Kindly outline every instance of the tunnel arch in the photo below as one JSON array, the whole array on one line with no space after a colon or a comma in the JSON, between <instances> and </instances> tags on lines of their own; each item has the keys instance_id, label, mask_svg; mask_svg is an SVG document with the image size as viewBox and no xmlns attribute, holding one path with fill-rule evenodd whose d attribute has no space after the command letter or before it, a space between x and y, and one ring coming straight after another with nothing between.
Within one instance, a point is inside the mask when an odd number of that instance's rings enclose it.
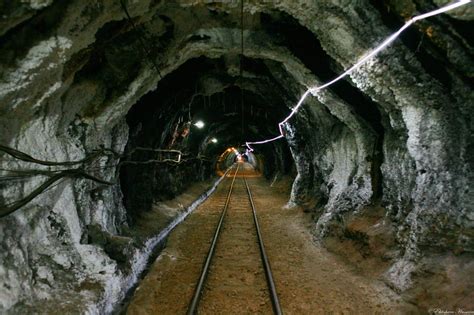
<instances>
[{"instance_id":1,"label":"tunnel arch","mask_svg":"<svg viewBox=\"0 0 474 315\"><path fill-rule=\"evenodd\" d=\"M254 153L247 150L240 149L240 150L234 147L229 147L223 152L219 156L216 162L216 171L219 176L221 176L225 173L227 169L237 162L246 162L250 164L257 172L261 172L264 168L262 158L258 157Z\"/></svg>"},{"instance_id":2,"label":"tunnel arch","mask_svg":"<svg viewBox=\"0 0 474 315\"><path fill-rule=\"evenodd\" d=\"M174 197L194 180L208 180L220 153L229 146L239 147L244 141L261 140L278 134L278 124L308 87L325 82L351 65L404 23L409 16L428 11L444 1L329 1L244 1L244 58L240 56L240 18L238 1L127 1L99 2L28 1L0 7L4 10L0 24L0 143L44 161L79 161L106 149L117 154L105 155L94 165L86 165L90 175L112 183L120 176L120 183L104 186L84 178L65 179L1 221L5 249L0 255L7 273L0 278L12 288L0 287L8 298L0 307L13 308L50 295L46 278L43 287L34 286L40 275L33 265L40 261L58 279L82 279L87 275L114 291L106 294L118 300L132 277L124 257L102 249L105 235L120 239L134 227L136 217L148 213L153 204ZM457 257L472 252L470 183L472 140L472 41L468 37L472 22L472 7L417 22L395 43L335 86L306 100L302 108L286 127L285 139L257 147L255 153L267 179L288 176L294 180L288 206L300 205L314 217L314 234L320 239L353 235L351 220L380 215L388 231L385 236L397 244L386 256L389 262L384 279L401 293L411 289L433 254L452 252ZM183 150L185 163L177 165L116 167L140 144L152 148ZM36 166L34 177L0 182L0 205L16 201L43 182L48 167ZM226 97L236 98L242 89L246 98L247 132L236 132L241 121L229 111L217 112ZM191 116L208 113L206 134L193 129L187 109L193 98L198 104ZM2 153L0 167L21 170L30 166ZM132 157L141 162L153 157L142 152ZM102 280L96 271L100 264L108 267ZM244 67L242 82L238 80L240 59ZM190 63L200 72L183 71ZM17 254L17 264L10 264L12 251ZM50 261L59 252L67 258ZM218 122L217 113L230 115ZM57 262L64 263L63 269L54 267ZM217 144L208 141L216 136ZM59 292L68 286L54 288Z\"/></svg>"},{"instance_id":3,"label":"tunnel arch","mask_svg":"<svg viewBox=\"0 0 474 315\"><path fill-rule=\"evenodd\" d=\"M277 121L283 118L287 107L276 97L264 98L260 91L274 85L271 77L268 77L268 70L261 60L254 61L245 59L244 68L249 78L244 88L244 102L251 105L245 107L243 134L241 123L240 80L234 76L226 74L228 68L225 58L207 58L201 57L187 61L171 75L166 76L157 89L149 93L130 109L127 119L131 134L126 151L131 151L135 147L156 147L182 150L186 156L198 158L182 169L183 175L177 175L172 178L164 177L160 180L156 177L164 172L156 170L162 165L132 166L121 167L122 189L127 210L133 217L138 212L147 211L155 199L169 198L177 193L190 181L206 178L212 174L211 170L216 163L221 152L230 145L239 148L247 137L255 139L268 136L277 131ZM283 141L259 150L259 156L268 156L259 160L259 167L267 178L277 173L284 174L290 169L291 161L288 149ZM141 156L134 153L134 158L145 160L151 156L145 152ZM179 92L171 87L178 83L185 88ZM190 174L192 170L198 168L202 171L198 174ZM198 120L203 122L203 126L199 128L194 125ZM211 142L213 138L218 139L217 143ZM160 190L163 196L156 195ZM185 178L183 183L176 183ZM170 168L164 167L166 173ZM263 168L263 160L267 161ZM214 69L205 72L204 69ZM262 80L255 80L260 76Z\"/></svg>"}]
</instances>

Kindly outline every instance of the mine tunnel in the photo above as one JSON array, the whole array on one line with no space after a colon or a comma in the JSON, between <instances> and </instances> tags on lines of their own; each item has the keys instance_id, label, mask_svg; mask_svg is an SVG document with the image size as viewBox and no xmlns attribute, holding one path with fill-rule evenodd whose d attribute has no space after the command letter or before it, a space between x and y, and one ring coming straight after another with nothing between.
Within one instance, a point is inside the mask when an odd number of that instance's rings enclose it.
<instances>
[{"instance_id":1,"label":"mine tunnel","mask_svg":"<svg viewBox=\"0 0 474 315\"><path fill-rule=\"evenodd\" d=\"M28 0L0 1L0 314L426 314L474 312L474 254L473 139L474 7L470 0L375 0L353 1L319 0L224 1L182 0L133 0L91 1Z\"/></svg>"}]
</instances>

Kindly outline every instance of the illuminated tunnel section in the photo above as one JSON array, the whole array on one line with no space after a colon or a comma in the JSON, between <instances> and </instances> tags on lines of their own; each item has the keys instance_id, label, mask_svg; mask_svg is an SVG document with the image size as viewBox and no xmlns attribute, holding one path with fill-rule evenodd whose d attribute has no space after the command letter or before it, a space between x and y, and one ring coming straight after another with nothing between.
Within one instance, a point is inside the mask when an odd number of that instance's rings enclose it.
<instances>
[{"instance_id":1,"label":"illuminated tunnel section","mask_svg":"<svg viewBox=\"0 0 474 315\"><path fill-rule=\"evenodd\" d=\"M258 158L254 153L249 151L244 148L240 148L240 151L234 147L229 147L221 154L217 160L216 165L216 171L217 175L222 176L228 168L232 166L235 162L246 162L250 164L258 172L262 172L264 166L263 161Z\"/></svg>"},{"instance_id":2,"label":"illuminated tunnel section","mask_svg":"<svg viewBox=\"0 0 474 315\"><path fill-rule=\"evenodd\" d=\"M131 221L139 213L150 209L154 201L166 200L174 197L192 183L204 180L223 173L235 160L238 152L263 175L269 179L277 175L288 174L295 171L294 163L287 143L282 141L259 147L255 152L246 154L245 139L257 139L270 136L277 131L277 122L288 112L284 102L285 96L274 93L269 96L263 94L276 84L262 60L245 58L243 65L247 75L252 77L246 80L246 85L241 86L240 78L228 75L226 61L220 58L212 59L202 57L189 61L162 80L156 89L142 97L131 109L127 115L127 123L130 129L126 151L132 151L138 147L150 147L179 150L183 153L181 164L168 163L164 164L126 165L122 167L120 177L125 206ZM152 158L154 152L133 152L133 160L144 161ZM244 104L242 113L242 99Z\"/></svg>"}]
</instances>

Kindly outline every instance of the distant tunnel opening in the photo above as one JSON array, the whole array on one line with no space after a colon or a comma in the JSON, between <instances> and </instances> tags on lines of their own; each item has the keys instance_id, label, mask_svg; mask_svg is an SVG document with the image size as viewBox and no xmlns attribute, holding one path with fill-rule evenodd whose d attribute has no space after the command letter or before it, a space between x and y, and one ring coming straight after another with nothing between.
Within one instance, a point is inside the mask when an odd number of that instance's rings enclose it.
<instances>
[{"instance_id":1,"label":"distant tunnel opening","mask_svg":"<svg viewBox=\"0 0 474 315\"><path fill-rule=\"evenodd\" d=\"M222 176L233 164L241 162L245 162L250 164L254 170L258 173L262 173L262 170L264 170L264 163L261 157L255 155L254 153L247 150L243 147L239 149L234 147L229 147L220 155L216 162L216 171L217 175Z\"/></svg>"},{"instance_id":2,"label":"distant tunnel opening","mask_svg":"<svg viewBox=\"0 0 474 315\"><path fill-rule=\"evenodd\" d=\"M292 171L293 161L286 142L282 141L259 147L255 152L247 152L243 141L248 138L259 139L267 137L276 131L277 123L287 110L282 103L271 103L262 97L252 85L252 79L247 79L247 85L243 86L239 79L228 74L224 59L197 58L189 61L161 81L155 90L142 97L130 110L127 115L127 123L130 128L125 160L131 160L135 163L124 163L120 171L120 184L126 209L131 222L142 213L150 210L154 202L172 199L193 183L207 180L213 176L220 175L237 160L239 154L257 170L268 178L278 174L282 175ZM258 60L245 59L245 69L255 76L269 76L265 64ZM163 150L177 151L181 153L180 161L159 162L159 158L171 156L166 152L152 151L158 149ZM245 105L242 113L241 96ZM155 159L156 163L146 163Z\"/></svg>"}]
</instances>

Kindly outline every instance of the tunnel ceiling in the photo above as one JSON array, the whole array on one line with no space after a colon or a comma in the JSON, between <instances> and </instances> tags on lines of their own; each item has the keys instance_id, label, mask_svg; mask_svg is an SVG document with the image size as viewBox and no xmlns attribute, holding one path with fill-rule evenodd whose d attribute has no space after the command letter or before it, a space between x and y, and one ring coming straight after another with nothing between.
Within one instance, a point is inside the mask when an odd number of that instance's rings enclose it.
<instances>
[{"instance_id":1,"label":"tunnel ceiling","mask_svg":"<svg viewBox=\"0 0 474 315\"><path fill-rule=\"evenodd\" d=\"M133 129L146 120L150 126L167 125L169 131L181 125L191 129L190 137L199 135L208 137L217 136L225 144L231 144L238 145L249 139L253 140L262 137L268 137L278 132L277 123L285 117L287 109L283 101L286 96L279 91L275 93L267 93L278 84L268 72L267 68L262 60L251 60L243 59L243 79L228 74L225 60L221 58L211 59L202 57L189 60L179 68L160 82L160 87L142 98L130 111L128 115L129 126ZM169 142L165 143L171 135L167 134L166 130L157 133L159 139L155 139L155 143L150 139L141 139L151 145L162 147L169 147ZM205 128L199 130L193 125L200 120L205 122Z\"/></svg>"},{"instance_id":2,"label":"tunnel ceiling","mask_svg":"<svg viewBox=\"0 0 474 315\"><path fill-rule=\"evenodd\" d=\"M5 120L15 116L18 126L40 115L41 103L51 96L60 95L69 105L57 123L64 132L79 120L99 130L116 123L146 93L167 84L161 80L177 71L183 76L180 84L172 86L179 98L181 111L195 94L210 97L224 92L231 87L237 87L249 92L248 106L255 106L255 117L262 111L276 115L276 120L295 104L305 87L330 79L362 55L386 34L388 28L400 26L403 18L431 7L406 1L406 5L398 5L388 1L382 5L376 2L338 8L338 4L322 1L315 5L279 2L275 5L271 3L246 3L244 7L244 80L239 83L240 51L240 6L238 2L228 2L158 1L131 3L117 1L92 4L64 3L49 1L15 6L2 5L7 18L3 20L1 53L2 72L7 81L3 89L4 100L12 106L3 108L2 116ZM405 49L415 51L415 60L407 61L405 68L430 75L446 89L454 79L472 82L472 65L466 20L470 18L470 10L429 22L422 22L401 38ZM394 99L382 99L377 86L369 86L363 81L375 81L374 73L366 74L360 70L362 78L336 85L332 93L343 99L358 115L376 115L369 99L377 99L382 107L384 102L394 103ZM43 78L30 77L20 86L13 87L12 83L43 67L48 69ZM348 91L351 84L362 90L355 98ZM447 25L448 32L429 35L442 25ZM6 130L2 133L6 143L14 136ZM196 60L206 60L194 69L189 64ZM18 95L26 90L31 96L28 100ZM440 58L452 65L449 69L439 63ZM380 82L379 86L391 86L390 82ZM376 20L379 27L369 25ZM11 68L11 64L18 64L18 69ZM352 104L357 97L363 101ZM168 91L168 96L173 98L173 91ZM40 104L29 103L40 99ZM270 125L272 118L264 120ZM418 45L423 38L425 45ZM260 96L258 101L251 96Z\"/></svg>"}]
</instances>

